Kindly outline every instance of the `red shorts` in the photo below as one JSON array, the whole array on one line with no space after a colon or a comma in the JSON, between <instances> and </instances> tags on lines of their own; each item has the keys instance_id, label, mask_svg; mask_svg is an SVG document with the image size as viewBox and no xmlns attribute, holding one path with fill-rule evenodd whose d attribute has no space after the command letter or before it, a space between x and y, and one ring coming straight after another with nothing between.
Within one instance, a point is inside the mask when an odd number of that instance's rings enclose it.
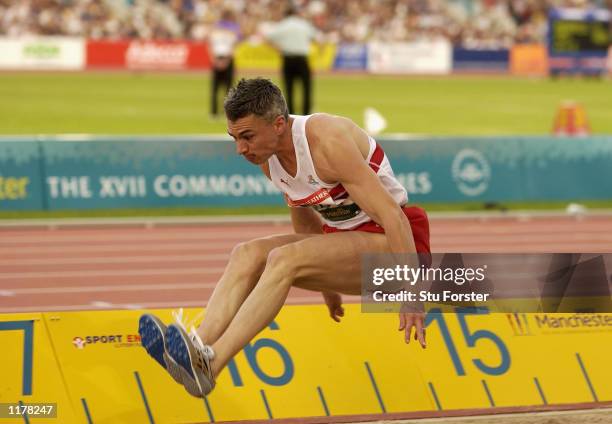
<instances>
[{"instance_id":1,"label":"red shorts","mask_svg":"<svg viewBox=\"0 0 612 424\"><path fill-rule=\"evenodd\" d=\"M429 225L428 218L425 211L422 208L414 206L403 206L402 210L410 223L417 252L422 253L431 253L430 244ZM331 233L345 231L361 231L377 233L385 233L385 229L373 221L369 221L349 230L343 230L323 224L323 233Z\"/></svg>"}]
</instances>

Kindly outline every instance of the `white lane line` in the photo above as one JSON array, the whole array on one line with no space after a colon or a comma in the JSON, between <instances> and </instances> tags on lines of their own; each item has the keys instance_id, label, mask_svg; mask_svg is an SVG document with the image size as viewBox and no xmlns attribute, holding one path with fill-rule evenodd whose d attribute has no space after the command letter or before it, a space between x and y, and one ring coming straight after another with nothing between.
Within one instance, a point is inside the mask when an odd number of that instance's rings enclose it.
<instances>
[{"instance_id":1,"label":"white lane line","mask_svg":"<svg viewBox=\"0 0 612 424\"><path fill-rule=\"evenodd\" d=\"M109 308L113 306L113 304L108 302L102 301L94 301L90 302L90 305L96 308L108 309Z\"/></svg>"},{"instance_id":2,"label":"white lane line","mask_svg":"<svg viewBox=\"0 0 612 424\"><path fill-rule=\"evenodd\" d=\"M92 310L92 304L80 304L76 305L23 306L9 307L0 307L0 313L40 312L53 311L75 311ZM143 302L138 305L145 309L157 309L187 307L207 307L208 301L204 300L200 301L186 300L179 300L174 301L156 302ZM289 297L284 304L315 304L323 306L322 296ZM132 309L133 304L115 303L111 303L108 309ZM358 303L360 298L357 296L347 296L343 298L345 304L354 303Z\"/></svg>"},{"instance_id":3,"label":"white lane line","mask_svg":"<svg viewBox=\"0 0 612 424\"><path fill-rule=\"evenodd\" d=\"M133 270L93 270L71 271L35 272L0 273L0 279L24 279L47 278L91 277L116 276L120 277L131 276L175 275L198 274L219 274L225 270L221 267L209 268L175 268L155 269Z\"/></svg>"},{"instance_id":4,"label":"white lane line","mask_svg":"<svg viewBox=\"0 0 612 424\"><path fill-rule=\"evenodd\" d=\"M478 233L475 232L463 235L457 235L439 234L435 233L431 235L432 238L439 237L451 242L456 240L461 243L465 242L469 242L473 240L491 240L502 241L510 243L518 241L541 242L572 241L586 241L591 242L608 241L612 241L612 234L599 229L599 231L587 234L582 232L578 233L568 233L567 231L563 233L552 233L546 234L539 232L535 232L519 234L514 232L505 235L495 234L489 234L488 232Z\"/></svg>"},{"instance_id":5,"label":"white lane line","mask_svg":"<svg viewBox=\"0 0 612 424\"><path fill-rule=\"evenodd\" d=\"M143 263L186 262L199 261L204 262L226 260L229 258L229 254L221 254L191 255L187 254L185 255L161 255L139 256L96 257L70 257L50 258L8 259L0 259L0 266L5 265L15 266L20 265L27 265L31 266L44 265L63 265L86 264L104 264Z\"/></svg>"},{"instance_id":6,"label":"white lane line","mask_svg":"<svg viewBox=\"0 0 612 424\"><path fill-rule=\"evenodd\" d=\"M287 225L291 219L288 214L269 214L264 215L253 215L231 216L224 215L214 216L198 216L124 217L92 218L56 218L0 220L0 228L5 227L10 228L37 227L53 229L59 229L75 227L82 227L87 228L105 226L112 228L122 227L133 228L143 227L148 228L169 228L191 226L208 227L221 225L226 226L282 225Z\"/></svg>"},{"instance_id":7,"label":"white lane line","mask_svg":"<svg viewBox=\"0 0 612 424\"><path fill-rule=\"evenodd\" d=\"M564 234L569 235L580 234L586 236L595 236L608 233L612 230L612 225L604 226L595 226L591 228L576 227L540 228L534 230L527 227L521 227L517 226L500 228L483 225L477 225L473 226L468 226L458 229L450 227L448 228L431 226L431 234L438 234L450 237L456 237L477 235L500 236L526 236L535 237L540 235L545 236Z\"/></svg>"},{"instance_id":8,"label":"white lane line","mask_svg":"<svg viewBox=\"0 0 612 424\"><path fill-rule=\"evenodd\" d=\"M167 233L154 232L148 233L140 233L134 234L116 231L102 231L98 234L56 234L42 233L35 236L31 235L25 236L3 236L0 240L0 245L7 243L21 244L34 243L48 244L55 243L60 244L65 243L86 241L91 242L162 242L176 240L200 240L204 242L208 241L225 240L238 240L246 238L253 238L269 236L275 232L278 233L278 228L273 231L230 231L224 232L218 231L214 232L202 231Z\"/></svg>"},{"instance_id":9,"label":"white lane line","mask_svg":"<svg viewBox=\"0 0 612 424\"><path fill-rule=\"evenodd\" d=\"M608 241L577 242L573 240L566 239L555 242L543 242L537 239L525 240L518 244L514 241L508 241L496 236L495 241L489 240L477 239L470 237L454 241L441 236L431 235L431 245L436 252L460 252L464 253L475 252L484 253L488 251L531 253L538 251L557 252L563 251L584 252L591 250L595 252L612 251L612 239ZM229 253L205 253L211 250L218 252L222 250L228 251L236 245L232 243L218 243L213 246L194 244L150 245L92 246L70 247L61 249L61 253L75 253L140 252L171 252L188 250L202 253L202 257L206 257L210 260L225 260L229 257ZM48 257L43 259L11 258L6 258L6 255L16 256L22 254L39 254L46 255L59 253L57 248L0 248L0 265L33 265L37 263L61 264L78 263L116 263L141 262L136 259L117 259L113 257L101 258L91 261L92 257L68 258L61 256L57 258ZM175 254L172 258L180 256Z\"/></svg>"},{"instance_id":10,"label":"white lane line","mask_svg":"<svg viewBox=\"0 0 612 424\"><path fill-rule=\"evenodd\" d=\"M19 248L21 244L35 244L39 247L52 246L73 246L75 241L80 246L103 246L107 243L113 245L125 243L131 244L148 242L147 244L156 242L163 243L169 242L173 243L201 241L203 244L217 241L237 243L242 240L249 240L278 234L278 231L247 232L212 234L201 233L161 234L153 234L149 237L133 236L126 234L80 235L50 236L44 234L34 237L8 237L4 236L0 238L0 248ZM524 226L470 225L458 228L452 227L448 229L432 226L432 235L440 233L449 238L460 238L464 236L478 236L491 237L501 235L509 237L516 237L527 236L531 238L552 237L573 237L592 238L609 236L612 226L593 225L588 228L580 226L569 226L552 225L544 226L534 231ZM6 246L12 243L19 246Z\"/></svg>"},{"instance_id":11,"label":"white lane line","mask_svg":"<svg viewBox=\"0 0 612 424\"><path fill-rule=\"evenodd\" d=\"M185 242L187 243L146 243L128 244L90 245L49 246L45 247L40 246L32 247L0 247L0 255L5 254L32 253L44 253L61 251L63 253L94 252L107 252L128 251L147 252L151 251L158 252L177 250L191 250L195 252L204 252L212 250L217 251L221 249L231 249L238 243L232 242L198 243Z\"/></svg>"},{"instance_id":12,"label":"white lane line","mask_svg":"<svg viewBox=\"0 0 612 424\"><path fill-rule=\"evenodd\" d=\"M435 238L431 237L431 246L439 247L442 246L452 246L456 248L455 252L461 252L468 248L473 246L492 247L519 247L523 249L525 253L529 253L529 249L535 246L552 246L551 252L555 252L562 248L566 248L572 250L576 246L607 246L612 248L612 239L607 241L597 241L562 239L557 240L559 241L525 239L511 240L506 241L501 239L491 240L486 240L473 238L468 238L463 242Z\"/></svg>"},{"instance_id":13,"label":"white lane line","mask_svg":"<svg viewBox=\"0 0 612 424\"><path fill-rule=\"evenodd\" d=\"M523 244L479 243L471 244L467 246L460 246L456 244L446 244L432 241L431 244L433 253L513 253L520 254L543 253L609 253L612 249L611 243L565 243L559 244L555 243L541 244L534 243L532 244L521 243Z\"/></svg>"},{"instance_id":14,"label":"white lane line","mask_svg":"<svg viewBox=\"0 0 612 424\"><path fill-rule=\"evenodd\" d=\"M86 252L115 252L119 251L132 252L169 252L179 250L189 250L202 253L209 251L229 250L235 246L235 242L195 243L185 242L187 243L165 243L157 244L153 243L139 244L85 245L19 247L0 247L0 256L5 255L30 254L35 253L45 254L51 252L73 253ZM502 236L494 234L490 235L482 234L477 235L473 234L462 236L449 236L435 233L431 235L432 242L443 244L452 244L461 250L463 246L480 244L484 246L490 243L497 245L503 245L514 246L517 242L526 247L536 244L553 243L571 246L577 242L583 242L595 245L608 244L612 249L612 235L605 232L593 235L569 234L557 234L544 237L537 233L521 236L514 235Z\"/></svg>"},{"instance_id":15,"label":"white lane line","mask_svg":"<svg viewBox=\"0 0 612 424\"><path fill-rule=\"evenodd\" d=\"M0 297L10 297L15 296L15 292L13 290L9 289L2 289L4 290L0 290Z\"/></svg>"},{"instance_id":16,"label":"white lane line","mask_svg":"<svg viewBox=\"0 0 612 424\"><path fill-rule=\"evenodd\" d=\"M201 289L207 289L214 288L217 283L173 283L171 284L133 284L86 286L74 286L27 288L10 288L3 290L12 294L7 296L25 295L57 294L78 293L114 292L147 291L180 290ZM0 292L1 297L3 292Z\"/></svg>"},{"instance_id":17,"label":"white lane line","mask_svg":"<svg viewBox=\"0 0 612 424\"><path fill-rule=\"evenodd\" d=\"M271 215L216 216L164 217L90 218L19 219L8 220L0 220L0 227L12 228L35 227L58 229L74 227L88 228L106 226L110 228L124 227L133 228L143 227L148 228L171 228L183 226L198 226L202 228L220 225L231 225L235 226L246 225L264 225L268 226L277 225L287 225L290 219L287 214L273 214ZM478 220L479 221L510 221L528 218L536 220L550 219L571 221L576 220L606 219L612 216L612 211L605 209L592 209L579 216L569 215L564 210L516 210L503 212L499 211L455 212L433 212L427 213L432 221L457 222Z\"/></svg>"}]
</instances>

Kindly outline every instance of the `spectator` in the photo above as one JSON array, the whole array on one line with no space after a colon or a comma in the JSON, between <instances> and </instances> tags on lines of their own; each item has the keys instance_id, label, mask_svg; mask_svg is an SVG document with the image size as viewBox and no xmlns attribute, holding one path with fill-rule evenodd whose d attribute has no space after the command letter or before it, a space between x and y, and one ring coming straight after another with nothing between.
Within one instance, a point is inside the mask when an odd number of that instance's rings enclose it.
<instances>
[{"instance_id":1,"label":"spectator","mask_svg":"<svg viewBox=\"0 0 612 424\"><path fill-rule=\"evenodd\" d=\"M547 9L551 7L612 8L612 0L350 0L296 0L305 17L311 21L327 39L333 42L366 42L372 39L387 41L405 41L443 36L452 41L454 45L472 48L506 48L517 42L545 42ZM91 38L189 39L202 40L208 37L216 18L216 11L230 8L237 12L238 23L245 38L258 37L258 29L278 13L280 0L12 0L0 0L0 35L15 37L30 35L67 35Z\"/></svg>"}]
</instances>

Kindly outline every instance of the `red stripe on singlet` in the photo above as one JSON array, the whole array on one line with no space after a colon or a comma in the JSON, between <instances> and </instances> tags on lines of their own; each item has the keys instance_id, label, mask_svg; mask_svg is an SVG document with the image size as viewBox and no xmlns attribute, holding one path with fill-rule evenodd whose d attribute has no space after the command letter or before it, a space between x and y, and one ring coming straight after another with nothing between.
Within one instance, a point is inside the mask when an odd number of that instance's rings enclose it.
<instances>
[{"instance_id":1,"label":"red stripe on singlet","mask_svg":"<svg viewBox=\"0 0 612 424\"><path fill-rule=\"evenodd\" d=\"M348 194L342 185L343 184L339 184L337 185L331 189L329 191L330 196L335 200L342 199L348 197Z\"/></svg>"},{"instance_id":2,"label":"red stripe on singlet","mask_svg":"<svg viewBox=\"0 0 612 424\"><path fill-rule=\"evenodd\" d=\"M385 153L381 147L378 143L376 143L376 147L374 153L373 153L369 163L370 167L377 173L379 169L382 162L384 158Z\"/></svg>"},{"instance_id":3,"label":"red stripe on singlet","mask_svg":"<svg viewBox=\"0 0 612 424\"><path fill-rule=\"evenodd\" d=\"M375 149L369 162L369 166L377 173L384 158L384 152L380 145L377 142ZM342 185L343 184L338 184L329 191L330 194L333 200L339 200L347 198L348 194Z\"/></svg>"},{"instance_id":4,"label":"red stripe on singlet","mask_svg":"<svg viewBox=\"0 0 612 424\"><path fill-rule=\"evenodd\" d=\"M287 195L285 195L286 201L288 205L292 207L299 206L308 206L320 203L326 199L330 196L329 192L323 188L307 197L303 199L295 200L290 199Z\"/></svg>"}]
</instances>

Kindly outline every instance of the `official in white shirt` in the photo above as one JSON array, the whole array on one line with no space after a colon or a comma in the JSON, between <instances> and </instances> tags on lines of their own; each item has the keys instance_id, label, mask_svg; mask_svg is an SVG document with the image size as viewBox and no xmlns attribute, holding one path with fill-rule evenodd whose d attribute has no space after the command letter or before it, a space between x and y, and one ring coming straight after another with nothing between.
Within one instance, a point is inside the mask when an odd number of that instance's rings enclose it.
<instances>
[{"instance_id":1,"label":"official in white shirt","mask_svg":"<svg viewBox=\"0 0 612 424\"><path fill-rule=\"evenodd\" d=\"M267 35L267 39L280 50L283 59L282 70L285 93L290 113L297 113L294 103L294 85L297 79L301 81L303 89L302 115L307 115L311 113L312 97L312 75L308 60L308 55L311 41L315 38L317 32L315 28L310 22L298 15L297 11L291 4L285 14L285 18L278 23Z\"/></svg>"}]
</instances>

